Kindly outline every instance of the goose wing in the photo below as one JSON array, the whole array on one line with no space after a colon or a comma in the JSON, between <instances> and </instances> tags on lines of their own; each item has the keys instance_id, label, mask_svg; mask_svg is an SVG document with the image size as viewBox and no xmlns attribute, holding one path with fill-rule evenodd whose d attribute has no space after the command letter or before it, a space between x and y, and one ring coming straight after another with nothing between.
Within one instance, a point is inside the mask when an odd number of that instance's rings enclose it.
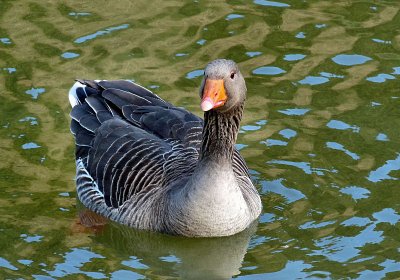
<instances>
[{"instance_id":1,"label":"goose wing","mask_svg":"<svg viewBox=\"0 0 400 280\"><path fill-rule=\"evenodd\" d=\"M82 201L86 205L103 198L107 206L117 208L134 195L148 191L153 188L166 185L174 180L187 178L192 173L197 160L201 142L202 120L198 117L183 109L175 107L144 88L129 81L98 81L79 80L70 91L70 101L73 106L71 113L71 130L76 140L76 158L80 165L77 175L77 184L96 186L92 188L78 188L78 194Z\"/></svg>"}]
</instances>

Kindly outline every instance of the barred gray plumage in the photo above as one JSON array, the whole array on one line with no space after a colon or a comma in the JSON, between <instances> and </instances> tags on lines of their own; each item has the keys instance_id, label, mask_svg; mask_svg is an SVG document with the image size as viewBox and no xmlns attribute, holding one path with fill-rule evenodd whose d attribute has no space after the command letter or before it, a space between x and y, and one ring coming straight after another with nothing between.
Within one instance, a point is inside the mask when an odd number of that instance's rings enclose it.
<instances>
[{"instance_id":1,"label":"barred gray plumage","mask_svg":"<svg viewBox=\"0 0 400 280\"><path fill-rule=\"evenodd\" d=\"M203 131L204 124L202 119L183 109L175 107L148 90L132 82L123 80L105 81L77 80L69 94L72 107L71 116L71 130L76 140L77 189L78 197L86 207L112 220L137 228L189 236L219 236L233 234L244 229L260 214L261 208L260 198L249 177L247 166L234 145L243 107L244 96L235 108L223 114L214 109L205 113L206 123ZM209 181L220 176L221 180L219 190L213 190ZM210 160L215 153L220 153L224 159L226 154L229 160ZM232 171L219 171L218 161L222 162L221 170L228 166ZM217 63L219 76L223 67ZM216 145L214 138L219 138L220 144ZM232 205L230 209L221 209L228 205ZM216 217L223 217L216 221Z\"/></svg>"}]
</instances>

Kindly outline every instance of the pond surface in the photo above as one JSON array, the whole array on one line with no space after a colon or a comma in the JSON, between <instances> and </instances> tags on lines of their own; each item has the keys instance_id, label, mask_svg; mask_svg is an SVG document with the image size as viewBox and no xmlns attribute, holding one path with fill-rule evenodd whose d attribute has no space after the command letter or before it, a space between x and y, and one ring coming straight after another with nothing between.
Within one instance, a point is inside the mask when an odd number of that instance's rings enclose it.
<instances>
[{"instance_id":1,"label":"pond surface","mask_svg":"<svg viewBox=\"0 0 400 280\"><path fill-rule=\"evenodd\" d=\"M192 279L214 279L234 277L240 279L400 279L400 3L394 0L334 1L267 0L214 2L194 1L69 1L68 5L57 1L5 1L0 2L0 183L0 278L5 279ZM99 79L131 79L147 87L165 99L200 115L198 92L203 67L211 60L219 57L231 58L238 62L247 81L248 95L245 114L237 144L247 162L262 197L264 208L257 225L234 237L209 239L190 239L137 231L109 223L92 228L84 228L78 217L92 217L76 201L74 177L75 171L73 139L69 131L69 106L67 93L75 78Z\"/></svg>"}]
</instances>

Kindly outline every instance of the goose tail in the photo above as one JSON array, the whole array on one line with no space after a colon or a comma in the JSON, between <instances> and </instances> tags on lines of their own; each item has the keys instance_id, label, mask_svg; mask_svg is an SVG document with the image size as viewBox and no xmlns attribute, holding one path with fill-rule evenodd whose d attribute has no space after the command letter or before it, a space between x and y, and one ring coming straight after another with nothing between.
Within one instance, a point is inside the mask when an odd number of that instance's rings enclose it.
<instances>
[{"instance_id":1,"label":"goose tail","mask_svg":"<svg viewBox=\"0 0 400 280\"><path fill-rule=\"evenodd\" d=\"M98 81L94 81L76 80L76 81L69 91L69 95L68 93L70 103L72 108L78 105L84 104L87 97L88 97L93 94L97 94L98 93L98 89L97 82L100 82ZM94 88L91 87L86 84L91 82L94 86Z\"/></svg>"}]
</instances>

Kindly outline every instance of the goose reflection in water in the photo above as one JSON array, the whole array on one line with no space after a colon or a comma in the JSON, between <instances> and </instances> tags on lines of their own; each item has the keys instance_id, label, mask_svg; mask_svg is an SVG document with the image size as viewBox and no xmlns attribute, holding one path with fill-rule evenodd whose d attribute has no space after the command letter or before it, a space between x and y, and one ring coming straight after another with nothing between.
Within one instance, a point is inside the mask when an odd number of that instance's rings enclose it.
<instances>
[{"instance_id":1,"label":"goose reflection in water","mask_svg":"<svg viewBox=\"0 0 400 280\"><path fill-rule=\"evenodd\" d=\"M79 213L80 223L87 228L95 230L94 241L104 244L109 248L113 248L120 257L126 254L126 259L132 258L137 259L139 268L152 267L151 277L158 277L175 275L182 279L229 279L233 276L240 274L240 269L251 238L255 232L257 227L257 222L253 223L249 228L235 235L227 237L209 238L190 238L163 234L138 230L112 222L89 210L80 205L80 209ZM145 271L141 275L147 275Z\"/></svg>"}]
</instances>

